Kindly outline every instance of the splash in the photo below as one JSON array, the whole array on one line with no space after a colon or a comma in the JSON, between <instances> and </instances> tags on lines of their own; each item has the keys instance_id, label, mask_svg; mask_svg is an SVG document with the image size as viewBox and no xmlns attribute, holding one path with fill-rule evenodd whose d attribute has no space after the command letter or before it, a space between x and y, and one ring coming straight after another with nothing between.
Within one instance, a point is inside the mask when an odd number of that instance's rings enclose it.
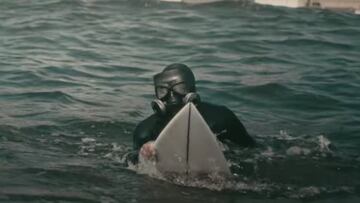
<instances>
[{"instance_id":1,"label":"splash","mask_svg":"<svg viewBox=\"0 0 360 203\"><path fill-rule=\"evenodd\" d=\"M307 148L302 148L298 146L293 146L291 147L286 150L286 154L290 156L297 156L301 155L306 156L310 154L311 152L311 150Z\"/></svg>"},{"instance_id":2,"label":"splash","mask_svg":"<svg viewBox=\"0 0 360 203\"><path fill-rule=\"evenodd\" d=\"M127 154L131 152L131 148L126 145L115 143L101 143L96 138L88 137L81 138L79 154L86 156L95 155L123 165L129 170L134 171L138 174L144 175L173 184L186 187L206 189L219 192L224 191L231 191L246 194L252 194L269 197L284 197L296 199L309 199L335 194L353 194L356 190L356 184L355 177L353 182L341 181L342 173L333 172L333 168L350 170L355 171L356 166L352 169L340 160L332 161L336 156L336 152L332 147L332 143L325 135L307 136L297 136L291 135L285 131L280 131L279 134L268 136L259 143L260 146L254 149L240 148L227 143L223 147L224 153L234 176L226 178L216 173L199 176L193 176L177 174L163 174L158 171L154 160L146 160L140 156L139 163L135 165L127 161Z\"/></svg>"},{"instance_id":3,"label":"splash","mask_svg":"<svg viewBox=\"0 0 360 203\"><path fill-rule=\"evenodd\" d=\"M285 130L280 130L279 134L271 135L266 135L260 136L261 140L260 146L263 145L255 152L251 152L255 155L251 158L260 159L283 158L297 156L306 157L310 158L327 157L333 156L334 154L332 142L324 135L303 135L297 136L291 135ZM243 153L244 150L237 150L238 152Z\"/></svg>"},{"instance_id":4,"label":"splash","mask_svg":"<svg viewBox=\"0 0 360 203\"><path fill-rule=\"evenodd\" d=\"M119 144L115 142L109 143L105 143L97 141L97 139L90 137L85 137L81 139L81 144L80 142L78 154L84 156L96 156L110 160L125 165L127 164L127 156L130 151L131 153L131 148L128 146L123 144Z\"/></svg>"},{"instance_id":5,"label":"splash","mask_svg":"<svg viewBox=\"0 0 360 203\"><path fill-rule=\"evenodd\" d=\"M199 176L184 174L177 174L173 173L169 174L164 174L158 171L156 167L156 163L155 160L149 160L145 159L141 156L139 156L139 163L135 165L130 163L129 164L128 169L132 170L140 174L144 174L154 178L158 179L178 185L189 187L206 188L212 190L219 191L230 188L229 183L230 179L219 174L215 172L210 174L203 174Z\"/></svg>"},{"instance_id":6,"label":"splash","mask_svg":"<svg viewBox=\"0 0 360 203\"><path fill-rule=\"evenodd\" d=\"M319 137L318 135L318 139L320 152L326 152L324 153L331 152L330 148L330 144L331 144L330 140L325 137L324 135L320 135Z\"/></svg>"},{"instance_id":7,"label":"splash","mask_svg":"<svg viewBox=\"0 0 360 203\"><path fill-rule=\"evenodd\" d=\"M160 179L164 179L164 178L161 174L156 168L155 166L156 162L153 160L148 160L144 158L141 156L139 156L139 160L138 164L134 164L130 162L128 162L128 169L132 170L138 173L139 174L144 174Z\"/></svg>"}]
</instances>

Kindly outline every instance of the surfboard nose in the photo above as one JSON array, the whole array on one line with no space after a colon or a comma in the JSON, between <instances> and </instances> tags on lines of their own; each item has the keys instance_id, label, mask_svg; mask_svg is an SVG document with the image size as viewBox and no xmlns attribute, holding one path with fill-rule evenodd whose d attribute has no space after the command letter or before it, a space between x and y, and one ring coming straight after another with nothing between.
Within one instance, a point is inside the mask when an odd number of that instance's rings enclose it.
<instances>
[{"instance_id":1,"label":"surfboard nose","mask_svg":"<svg viewBox=\"0 0 360 203\"><path fill-rule=\"evenodd\" d=\"M230 176L231 173L224 156L219 146L215 136L199 112L194 104L190 102L183 107L174 117L163 130L155 141L155 147L157 151L158 160L156 166L159 171L163 173L183 173L188 175L205 174L209 174L216 173Z\"/></svg>"}]
</instances>

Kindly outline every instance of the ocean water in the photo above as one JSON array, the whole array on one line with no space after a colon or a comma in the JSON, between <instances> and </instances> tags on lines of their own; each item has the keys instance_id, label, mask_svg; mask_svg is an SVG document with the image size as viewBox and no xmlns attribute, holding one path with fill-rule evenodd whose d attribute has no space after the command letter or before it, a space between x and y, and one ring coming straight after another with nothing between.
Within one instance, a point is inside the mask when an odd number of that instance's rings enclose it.
<instances>
[{"instance_id":1,"label":"ocean water","mask_svg":"<svg viewBox=\"0 0 360 203\"><path fill-rule=\"evenodd\" d=\"M0 202L99 202L103 203L124 202L285 202L360 202L360 16L349 13L324 10L278 8L237 1L198 5L174 4L148 0L1 0L0 5ZM152 76L167 65L176 62L184 63L192 68L196 76L198 90L203 100L224 105L233 110L259 144L256 149L243 149L233 146L225 153L236 177L228 181L213 177L208 180L168 181L154 175L146 168L129 167L123 158L132 148L132 132L137 123L152 113L150 103L153 98Z\"/></svg>"}]
</instances>

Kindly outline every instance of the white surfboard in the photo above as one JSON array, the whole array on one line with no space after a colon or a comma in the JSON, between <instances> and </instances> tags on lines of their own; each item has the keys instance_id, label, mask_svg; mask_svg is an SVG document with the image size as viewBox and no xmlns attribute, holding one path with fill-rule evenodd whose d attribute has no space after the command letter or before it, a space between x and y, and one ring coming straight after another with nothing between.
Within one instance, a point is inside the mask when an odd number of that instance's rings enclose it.
<instances>
[{"instance_id":1,"label":"white surfboard","mask_svg":"<svg viewBox=\"0 0 360 203\"><path fill-rule=\"evenodd\" d=\"M163 173L176 173L193 175L202 174L208 174L215 173L227 176L231 176L231 173L215 135L214 135L194 104L188 103L179 111L163 130L155 141L155 146L157 157L156 168Z\"/></svg>"}]
</instances>

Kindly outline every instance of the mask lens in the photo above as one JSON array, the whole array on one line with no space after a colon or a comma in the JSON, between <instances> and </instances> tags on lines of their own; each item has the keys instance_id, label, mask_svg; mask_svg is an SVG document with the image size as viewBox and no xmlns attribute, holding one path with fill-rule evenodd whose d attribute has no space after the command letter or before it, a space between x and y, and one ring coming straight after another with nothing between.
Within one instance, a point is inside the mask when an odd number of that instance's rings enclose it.
<instances>
[{"instance_id":1,"label":"mask lens","mask_svg":"<svg viewBox=\"0 0 360 203\"><path fill-rule=\"evenodd\" d=\"M172 87L172 89L173 91L180 95L185 95L189 92L187 87L185 83L180 83L175 85Z\"/></svg>"},{"instance_id":2,"label":"mask lens","mask_svg":"<svg viewBox=\"0 0 360 203\"><path fill-rule=\"evenodd\" d=\"M157 98L161 99L165 97L168 93L168 89L165 87L156 87L156 94Z\"/></svg>"}]
</instances>

